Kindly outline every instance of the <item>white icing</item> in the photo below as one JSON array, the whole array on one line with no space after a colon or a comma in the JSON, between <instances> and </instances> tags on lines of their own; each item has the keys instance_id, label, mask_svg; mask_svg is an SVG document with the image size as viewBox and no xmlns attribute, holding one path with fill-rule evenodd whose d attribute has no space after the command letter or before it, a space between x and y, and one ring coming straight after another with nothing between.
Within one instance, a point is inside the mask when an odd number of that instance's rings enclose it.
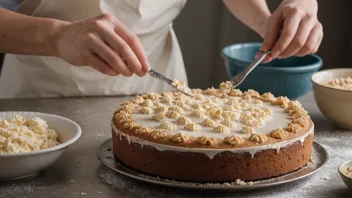
<instances>
[{"instance_id":1,"label":"white icing","mask_svg":"<svg viewBox=\"0 0 352 198\"><path fill-rule=\"evenodd\" d=\"M273 129L280 128L284 128L292 121L291 117L287 114L283 108L278 105L272 105L268 102L264 102L261 104L251 104L250 106L259 108L263 109L266 107L270 108L272 112L265 120L264 125L258 127L254 127L255 131L262 134L269 134ZM230 135L237 135L243 138L248 138L248 134L244 134L240 133L240 132L244 125L240 121L239 117L234 120L232 120L236 126L230 129L230 133L215 133L212 129L212 127L204 127L203 125L201 131L185 131L185 134L194 137L206 136L218 139L222 139ZM138 125L143 126L148 126L157 129L160 124L160 122L156 120L152 119L152 115L144 114L138 114L139 109L136 109L132 116ZM175 125L175 129L167 132L171 134L175 134L181 130L183 130L184 125L179 125L176 123L176 119L168 118L164 121L168 121ZM205 118L195 118L188 115L193 111L186 111L180 114L185 116L191 119L195 123L200 124ZM227 99L220 99L219 97L220 102L219 106L222 108L230 106L225 103L229 100ZM244 102L252 103L256 99L252 99ZM221 119L216 121L219 123L224 120ZM238 111L241 113L244 113L243 109ZM170 107L173 105L168 105L166 106ZM210 98L207 95L206 98Z\"/></svg>"},{"instance_id":2,"label":"white icing","mask_svg":"<svg viewBox=\"0 0 352 198\"><path fill-rule=\"evenodd\" d=\"M258 151L259 152L263 150L274 149L279 153L280 149L290 145L296 142L301 142L303 146L305 138L314 133L314 125L312 125L308 132L299 137L277 143L259 146L245 148L217 149L195 148L190 148L173 146L161 144L156 143L144 140L137 137L128 135L129 134L121 133L112 123L112 128L116 135L120 137L120 141L123 135L127 140L129 144L134 143L139 144L142 148L145 146L149 146L154 148L159 151L167 151L184 152L188 152L203 153L211 159L216 155L223 152L242 153L248 153L251 155L252 159ZM196 132L192 132L192 134L194 133Z\"/></svg>"}]
</instances>

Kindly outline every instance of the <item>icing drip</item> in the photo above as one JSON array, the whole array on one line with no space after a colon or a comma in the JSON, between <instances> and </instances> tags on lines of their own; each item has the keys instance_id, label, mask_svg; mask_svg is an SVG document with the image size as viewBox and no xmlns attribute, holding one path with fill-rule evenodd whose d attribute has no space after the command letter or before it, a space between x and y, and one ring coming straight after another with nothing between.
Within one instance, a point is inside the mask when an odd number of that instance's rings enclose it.
<instances>
[{"instance_id":1,"label":"icing drip","mask_svg":"<svg viewBox=\"0 0 352 198\"><path fill-rule=\"evenodd\" d=\"M122 133L112 124L112 128L118 137L119 135L121 141L121 136L124 136L127 140L129 144L132 143L140 144L142 148L144 146L149 146L154 148L159 151L166 151L185 152L189 152L202 153L212 159L214 156L223 152L242 153L249 153L253 159L256 153L261 152L262 150L275 149L279 153L280 149L290 145L296 142L301 142L303 146L304 139L314 133L314 125L310 128L308 132L297 138L289 140L283 141L279 143L272 144L246 148L217 149L195 148L189 148L173 146L161 144L156 143L144 140L137 137Z\"/></svg>"}]
</instances>

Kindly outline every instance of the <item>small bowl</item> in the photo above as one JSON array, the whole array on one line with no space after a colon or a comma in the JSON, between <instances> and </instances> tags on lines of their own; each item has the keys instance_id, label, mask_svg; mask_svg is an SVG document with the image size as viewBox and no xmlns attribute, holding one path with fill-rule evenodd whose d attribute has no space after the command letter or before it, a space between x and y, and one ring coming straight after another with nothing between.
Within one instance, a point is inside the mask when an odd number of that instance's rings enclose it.
<instances>
[{"instance_id":1,"label":"small bowl","mask_svg":"<svg viewBox=\"0 0 352 198\"><path fill-rule=\"evenodd\" d=\"M348 160L350 161L346 161L339 165L338 170L342 179L347 186L352 190L352 178L346 176L344 173L346 171L347 167L352 166L352 160Z\"/></svg>"},{"instance_id":2,"label":"small bowl","mask_svg":"<svg viewBox=\"0 0 352 198\"><path fill-rule=\"evenodd\" d=\"M0 154L0 181L7 181L12 180L19 179L31 176L46 168L52 164L63 154L66 149L80 137L81 133L81 129L79 125L73 121L63 117L55 115L33 112L0 112L0 119L11 119L16 115L20 115L26 118L39 117L46 121L49 127L55 130L59 134L58 140L60 144L53 147L36 151L14 154Z\"/></svg>"},{"instance_id":3,"label":"small bowl","mask_svg":"<svg viewBox=\"0 0 352 198\"><path fill-rule=\"evenodd\" d=\"M352 68L341 68L339 69L333 69L325 70L315 73L312 77L314 88L314 94L316 102L320 110L326 118L330 120L338 126L343 128L352 129L352 91L339 89L326 86L325 85L328 81L333 79L347 77L352 77Z\"/></svg>"},{"instance_id":4,"label":"small bowl","mask_svg":"<svg viewBox=\"0 0 352 198\"><path fill-rule=\"evenodd\" d=\"M322 65L321 57L311 54L303 57L290 57L282 60L277 59L265 64L259 64L246 78L238 88L242 90L253 89L262 94L266 92L270 92L278 96L286 96L291 99L294 99L305 94L307 92L312 88L312 83L310 79L312 74L319 70ZM235 44L225 47L222 51L222 55L224 59L228 77L231 78L242 71L253 61L256 54L259 50L261 46L261 43L243 43L239 44Z\"/></svg>"}]
</instances>

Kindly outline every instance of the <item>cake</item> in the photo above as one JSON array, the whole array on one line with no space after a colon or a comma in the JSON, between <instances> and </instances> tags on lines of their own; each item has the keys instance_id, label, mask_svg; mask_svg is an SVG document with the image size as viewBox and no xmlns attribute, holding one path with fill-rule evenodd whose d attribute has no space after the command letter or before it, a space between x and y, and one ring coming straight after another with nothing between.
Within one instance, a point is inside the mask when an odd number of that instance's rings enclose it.
<instances>
[{"instance_id":1,"label":"cake","mask_svg":"<svg viewBox=\"0 0 352 198\"><path fill-rule=\"evenodd\" d=\"M115 112L112 121L112 130L113 152L116 160L135 170L145 174L185 181L210 182L233 181L238 180L251 181L274 177L289 173L305 166L311 158L314 132L313 131L314 126L308 114L298 101L291 101L285 97L275 97L270 93L260 94L252 89L244 92L237 89L228 89L231 83L225 82L220 84L219 89L211 88L205 90L195 89L191 90L193 98L177 92L165 92L161 94L152 93L135 97L129 101L124 102Z\"/></svg>"}]
</instances>

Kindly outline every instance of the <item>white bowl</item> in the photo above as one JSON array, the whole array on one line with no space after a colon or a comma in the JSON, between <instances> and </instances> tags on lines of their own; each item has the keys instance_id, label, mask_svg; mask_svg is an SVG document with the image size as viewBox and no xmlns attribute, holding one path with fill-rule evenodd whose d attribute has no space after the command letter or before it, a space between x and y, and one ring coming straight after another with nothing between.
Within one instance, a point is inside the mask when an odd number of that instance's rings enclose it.
<instances>
[{"instance_id":1,"label":"white bowl","mask_svg":"<svg viewBox=\"0 0 352 198\"><path fill-rule=\"evenodd\" d=\"M20 115L26 118L39 117L46 121L49 127L55 130L58 134L58 140L60 144L53 147L36 151L29 152L16 154L0 154L0 181L4 181L18 179L26 177L33 175L46 168L52 164L61 156L68 146L75 142L81 135L81 129L79 125L73 121L63 117L55 115L33 112L0 112L0 119L11 119L16 115Z\"/></svg>"},{"instance_id":2,"label":"white bowl","mask_svg":"<svg viewBox=\"0 0 352 198\"><path fill-rule=\"evenodd\" d=\"M352 165L352 160L347 160L349 161L346 161L339 165L338 170L342 179L346 185L347 186L352 190L352 178L346 176L344 173L350 165L351 167Z\"/></svg>"},{"instance_id":3,"label":"white bowl","mask_svg":"<svg viewBox=\"0 0 352 198\"><path fill-rule=\"evenodd\" d=\"M343 128L352 129L352 91L339 89L326 86L325 84L330 80L338 78L352 77L352 68L341 68L339 69L333 69L325 70L315 73L312 77L314 92L315 99L320 110L326 118L332 121L338 126Z\"/></svg>"}]
</instances>

